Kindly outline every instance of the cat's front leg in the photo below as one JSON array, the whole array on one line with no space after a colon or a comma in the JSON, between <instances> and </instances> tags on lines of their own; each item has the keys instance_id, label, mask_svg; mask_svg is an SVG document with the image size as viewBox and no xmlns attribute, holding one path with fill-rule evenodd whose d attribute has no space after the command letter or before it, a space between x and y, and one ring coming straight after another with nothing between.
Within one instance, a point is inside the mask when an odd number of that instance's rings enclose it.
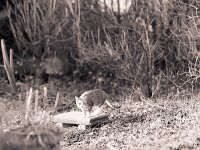
<instances>
[{"instance_id":1,"label":"cat's front leg","mask_svg":"<svg viewBox=\"0 0 200 150\"><path fill-rule=\"evenodd\" d=\"M83 112L83 117L85 118L90 117L90 112L85 110Z\"/></svg>"}]
</instances>

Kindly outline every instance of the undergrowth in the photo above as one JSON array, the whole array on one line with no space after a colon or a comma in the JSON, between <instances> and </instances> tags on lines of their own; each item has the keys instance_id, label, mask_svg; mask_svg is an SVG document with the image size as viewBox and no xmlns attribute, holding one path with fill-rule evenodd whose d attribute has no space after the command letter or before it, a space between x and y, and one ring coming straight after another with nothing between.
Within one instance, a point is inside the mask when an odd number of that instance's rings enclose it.
<instances>
[{"instance_id":1,"label":"undergrowth","mask_svg":"<svg viewBox=\"0 0 200 150\"><path fill-rule=\"evenodd\" d=\"M61 57L68 60L65 65L70 69L71 80L79 81L87 81L95 87L100 87L109 91L110 88L118 89L124 86L131 86L134 88L138 87L142 88L146 96L150 97L173 85L175 87L181 89L188 86L195 88L199 86L199 56L198 43L199 26L198 28L199 16L198 1L180 1L168 0L158 1L154 0L148 1L127 1L127 3L122 3L117 11L118 2L114 1L113 6L109 3L96 0L88 0L82 1L78 0L72 1L59 1L55 0L45 1L25 1L20 4L17 0L13 0L7 6L9 20L12 33L18 46L15 52L18 56L26 58L35 57L41 59L51 57ZM70 67L71 64L77 67ZM165 85L161 84L163 80Z\"/></svg>"}]
</instances>

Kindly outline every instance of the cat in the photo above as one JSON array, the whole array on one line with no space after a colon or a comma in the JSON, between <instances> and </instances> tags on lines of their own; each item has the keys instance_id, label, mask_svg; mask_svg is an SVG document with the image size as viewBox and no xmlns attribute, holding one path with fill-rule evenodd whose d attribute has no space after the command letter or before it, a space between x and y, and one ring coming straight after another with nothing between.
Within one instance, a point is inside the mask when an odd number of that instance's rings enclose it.
<instances>
[{"instance_id":1,"label":"cat","mask_svg":"<svg viewBox=\"0 0 200 150\"><path fill-rule=\"evenodd\" d=\"M117 109L121 107L119 106L114 106L107 100L108 96L103 90L99 89L93 89L95 90L90 90L85 92L79 97L76 96L75 98L77 107L83 112L83 116L86 117L93 116L99 114L101 110L102 105L105 103L109 106L114 109ZM93 109L97 109L93 112L92 114Z\"/></svg>"}]
</instances>

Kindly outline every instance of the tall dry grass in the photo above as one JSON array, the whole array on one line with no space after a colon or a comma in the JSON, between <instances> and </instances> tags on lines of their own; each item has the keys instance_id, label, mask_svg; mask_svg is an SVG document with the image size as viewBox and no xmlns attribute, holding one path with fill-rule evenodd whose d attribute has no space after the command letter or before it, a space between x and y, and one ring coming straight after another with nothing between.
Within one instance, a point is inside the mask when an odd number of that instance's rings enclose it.
<instances>
[{"instance_id":1,"label":"tall dry grass","mask_svg":"<svg viewBox=\"0 0 200 150\"><path fill-rule=\"evenodd\" d=\"M54 53L55 51L59 54L59 51L68 51L72 46L68 48L69 44L72 40L73 36L72 30L72 26L71 26L73 18L71 10L71 5L70 1L64 0L60 1L54 0L46 0L42 1L38 0L29 0L21 2L17 0L12 0L8 7L8 13L11 29L17 43L19 51L23 55L35 55L36 57L40 57L45 56L49 53Z\"/></svg>"},{"instance_id":2,"label":"tall dry grass","mask_svg":"<svg viewBox=\"0 0 200 150\"><path fill-rule=\"evenodd\" d=\"M79 54L81 59L80 61L100 69L97 71L91 67L89 69L95 74L99 74L96 78L101 78L103 72L107 71L113 73L115 77L114 81L103 79L107 83L103 83L103 86L108 85L120 85L122 80L129 83L134 87L140 86L144 91L148 91L147 96L159 89L170 89L172 86L178 89L183 89L188 83L193 86L192 80L198 83L196 79L199 78L197 65L199 67L198 48L198 37L199 30L197 26L199 19L199 15L198 8L199 2L193 1L188 2L168 0L169 1L158 1L153 0L149 1L139 1L141 2L132 1L132 5L129 11L124 14L119 14L111 10L102 12L97 4L96 9L90 9L90 5L87 6L87 11L82 10L80 15L81 47ZM193 75L191 76L191 70L193 70ZM189 74L190 78L186 78Z\"/></svg>"},{"instance_id":3,"label":"tall dry grass","mask_svg":"<svg viewBox=\"0 0 200 150\"><path fill-rule=\"evenodd\" d=\"M78 57L70 56L76 60L77 67L74 71L75 80L79 79L88 81L98 87L105 87L109 89L114 87L119 88L125 85L131 86L135 88L139 86L143 89L145 95L150 96L162 89L170 89L172 86L181 90L188 83L193 86L199 79L199 24L199 8L200 2L196 1L185 1L165 0L159 1L155 0L145 1L133 1L129 9L123 13L116 11L117 9L110 9L108 5L104 4L98 5L102 1L94 0L87 0L83 1L79 0L72 1L64 0L60 1L52 0L43 0L45 1L36 0L32 1L28 0L16 5L16 9L9 8L10 20L11 28L21 52L30 53L39 56L44 55L53 49L57 52L70 51L78 51ZM13 4L17 4L17 0L13 0ZM118 10L120 11L121 5Z\"/></svg>"}]
</instances>

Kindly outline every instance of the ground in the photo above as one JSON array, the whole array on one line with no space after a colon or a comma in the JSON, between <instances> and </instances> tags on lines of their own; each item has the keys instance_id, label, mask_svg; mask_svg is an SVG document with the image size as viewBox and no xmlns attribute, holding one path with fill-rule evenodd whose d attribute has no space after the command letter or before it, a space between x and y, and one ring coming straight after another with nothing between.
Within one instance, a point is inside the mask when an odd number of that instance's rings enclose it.
<instances>
[{"instance_id":1,"label":"ground","mask_svg":"<svg viewBox=\"0 0 200 150\"><path fill-rule=\"evenodd\" d=\"M179 93L169 94L165 96L161 96L154 99L141 100L137 95L132 92L129 92L113 96L113 100L117 99L121 106L120 110L113 110L105 105L104 111L110 115L109 121L98 126L93 127L83 131L78 130L77 126L67 127L63 129L64 133L63 139L61 141L59 146L61 150L78 150L82 149L91 150L95 149L98 150L104 149L111 150L119 149L126 150L137 150L152 149L156 150L163 149L169 150L196 149L200 149L200 133L198 132L200 129L200 93L193 93L186 91L180 91ZM18 117L25 103L22 97L20 101L18 95L11 95L7 92L2 92L4 93L1 97L1 102L5 107L7 116L1 124L1 129L10 128L15 128L21 125L23 118ZM60 98L56 114L65 111L77 110L75 104L74 96L84 90L72 89L60 89ZM53 97L53 93L48 97Z\"/></svg>"}]
</instances>

